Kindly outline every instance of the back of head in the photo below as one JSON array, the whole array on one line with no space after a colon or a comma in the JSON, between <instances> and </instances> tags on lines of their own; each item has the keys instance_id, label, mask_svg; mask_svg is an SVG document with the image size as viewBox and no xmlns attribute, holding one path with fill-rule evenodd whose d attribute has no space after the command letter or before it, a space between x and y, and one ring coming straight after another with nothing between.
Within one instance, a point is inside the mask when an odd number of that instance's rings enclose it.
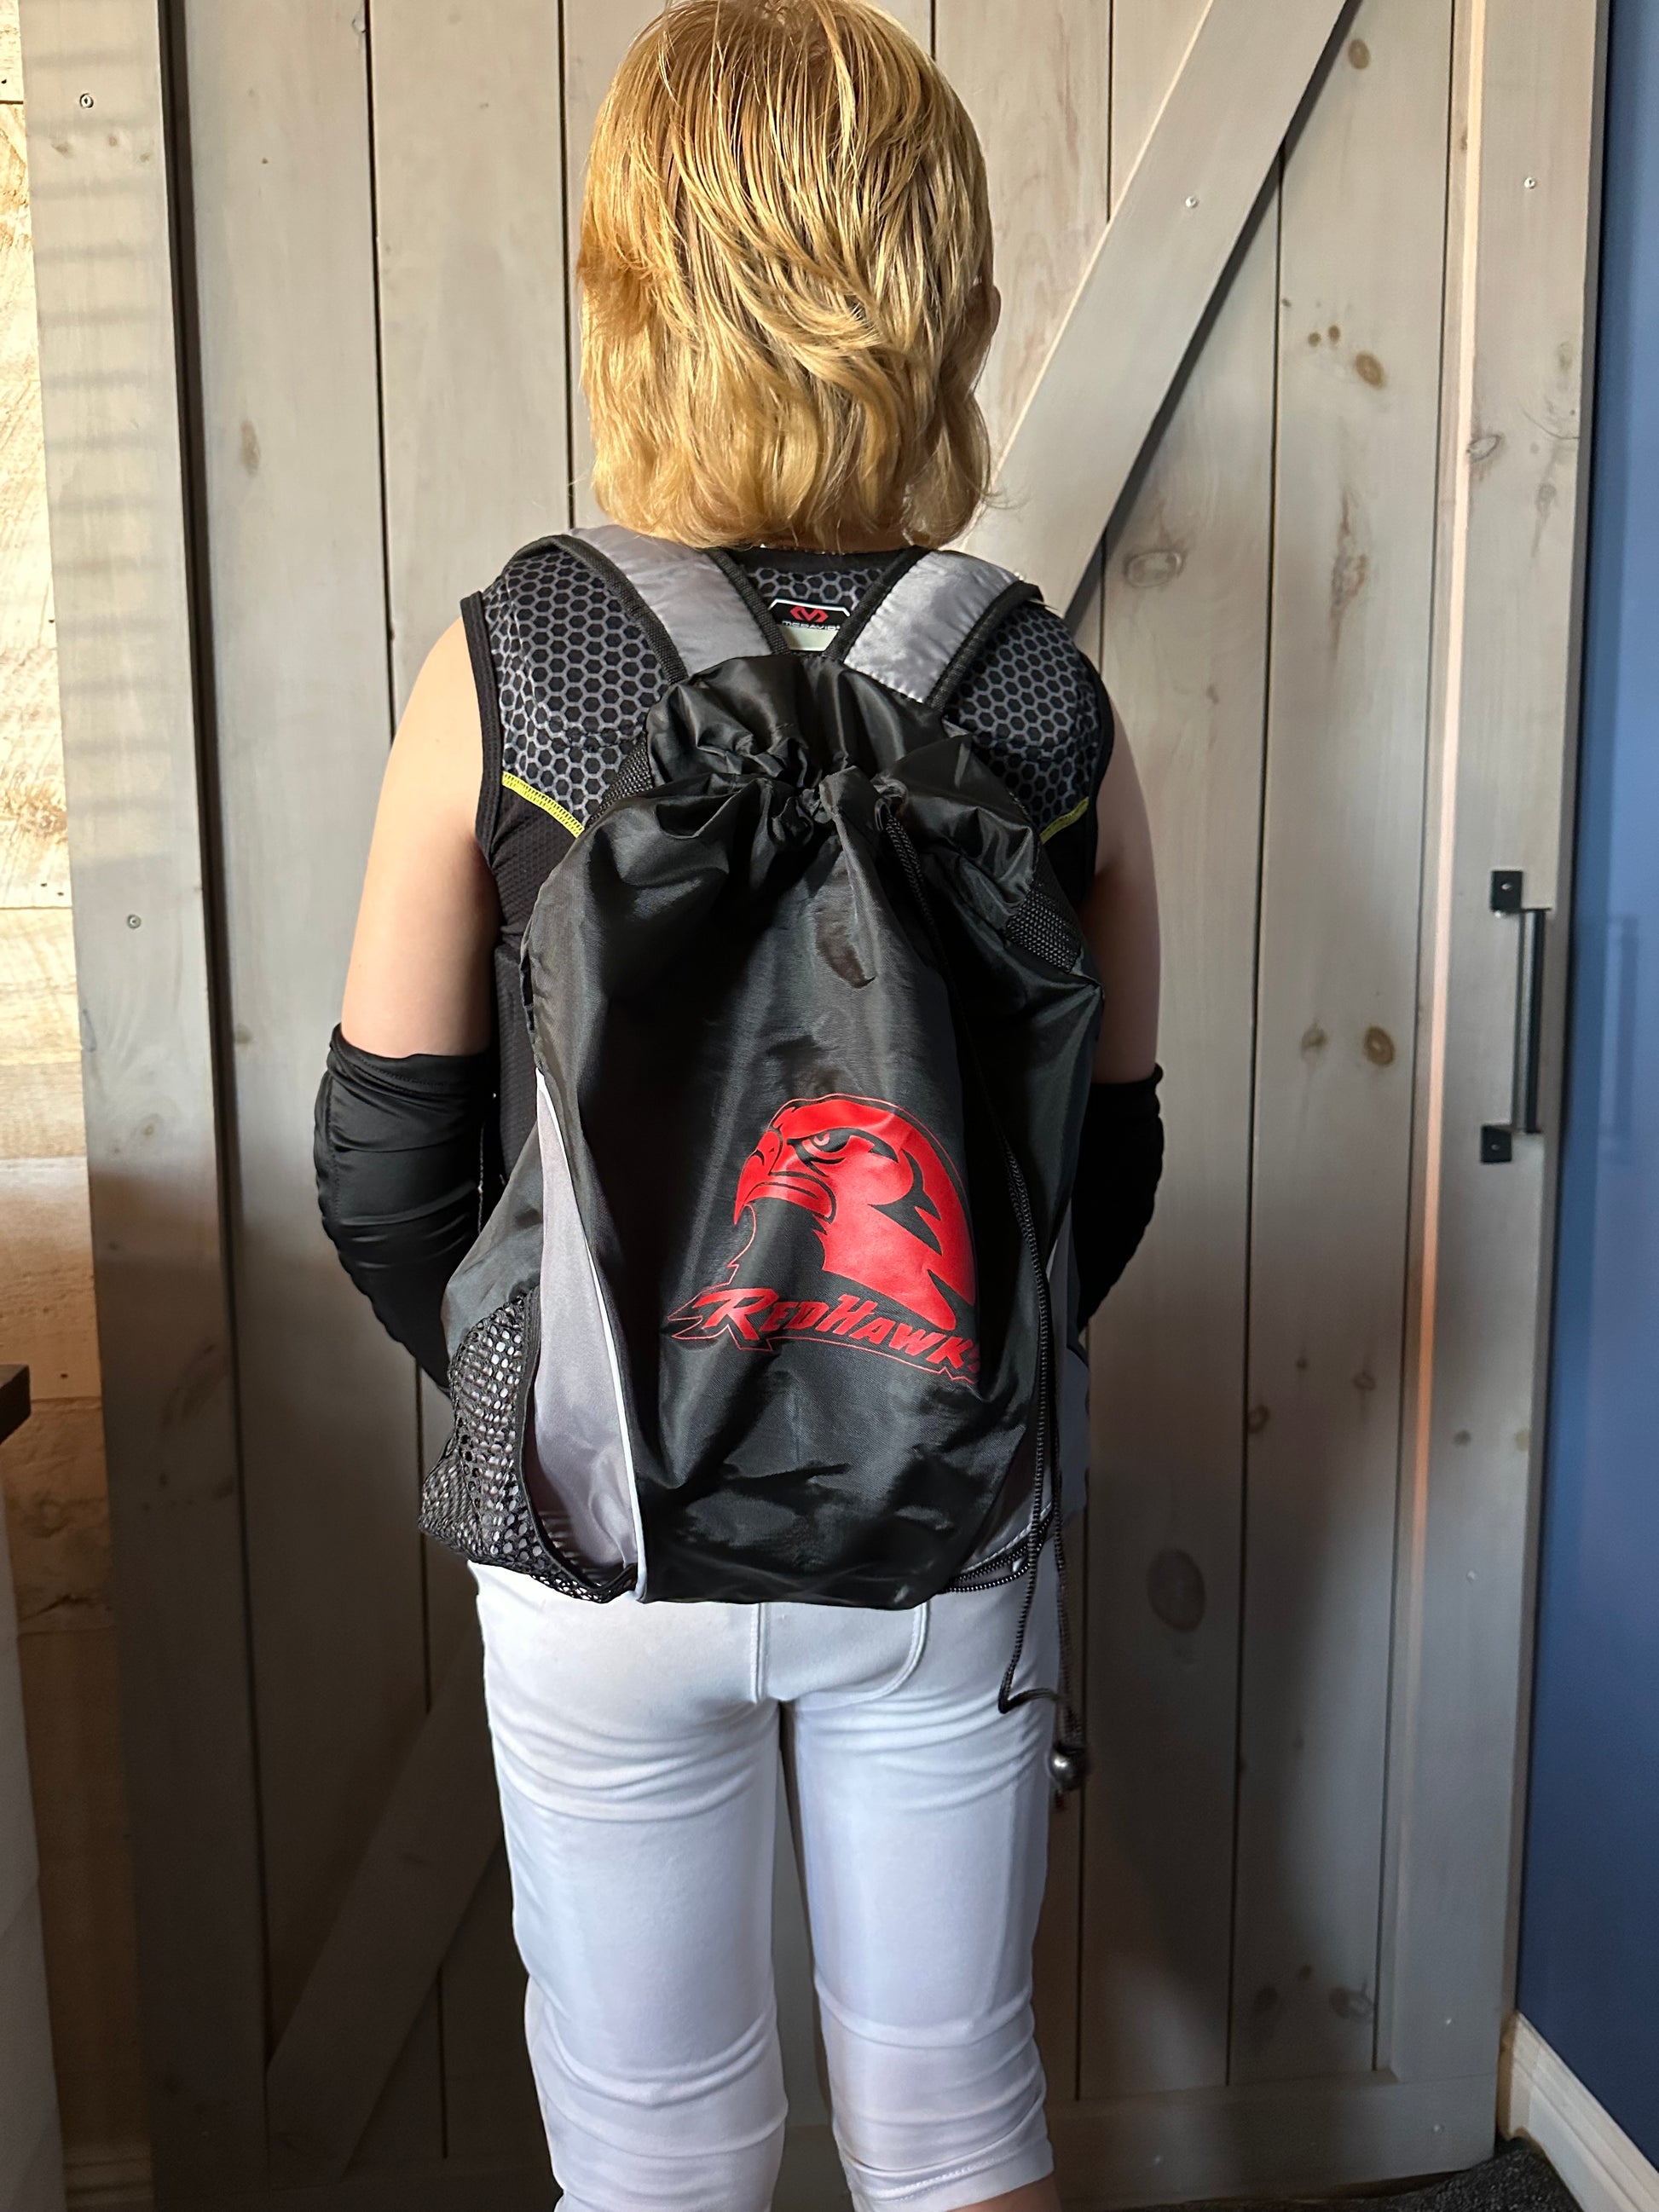
<instances>
[{"instance_id":1,"label":"back of head","mask_svg":"<svg viewBox=\"0 0 1659 2212\"><path fill-rule=\"evenodd\" d=\"M936 545L959 533L983 497L989 469L984 427L972 390L994 325L990 228L982 156L966 112L929 57L897 24L865 0L680 0L641 33L615 78L596 125L582 217L583 374L595 438L594 491L608 514L638 530L698 545L759 542L835 548L902 539Z\"/></svg>"}]
</instances>

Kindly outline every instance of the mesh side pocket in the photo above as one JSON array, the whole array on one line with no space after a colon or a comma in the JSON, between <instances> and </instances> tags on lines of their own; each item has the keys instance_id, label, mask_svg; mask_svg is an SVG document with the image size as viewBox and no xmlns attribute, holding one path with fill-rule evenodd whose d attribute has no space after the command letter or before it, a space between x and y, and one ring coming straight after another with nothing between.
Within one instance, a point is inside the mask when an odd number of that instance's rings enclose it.
<instances>
[{"instance_id":1,"label":"mesh side pocket","mask_svg":"<svg viewBox=\"0 0 1659 2212\"><path fill-rule=\"evenodd\" d=\"M594 818L601 821L624 801L644 795L653 788L653 771L648 746L643 740L628 751L607 787L602 804Z\"/></svg>"},{"instance_id":2,"label":"mesh side pocket","mask_svg":"<svg viewBox=\"0 0 1659 2212\"><path fill-rule=\"evenodd\" d=\"M562 1563L544 1538L526 1493L521 1470L527 1407L539 1329L537 1294L526 1289L475 1324L459 1345L449 1371L453 1418L451 1436L423 1486L419 1525L429 1537L470 1561L522 1572L563 1595L598 1601L602 1594Z\"/></svg>"},{"instance_id":3,"label":"mesh side pocket","mask_svg":"<svg viewBox=\"0 0 1659 2212\"><path fill-rule=\"evenodd\" d=\"M1065 971L1074 967L1082 949L1082 939L1076 922L1058 902L1039 888L1030 891L1008 920L1005 933L1007 943Z\"/></svg>"}]
</instances>

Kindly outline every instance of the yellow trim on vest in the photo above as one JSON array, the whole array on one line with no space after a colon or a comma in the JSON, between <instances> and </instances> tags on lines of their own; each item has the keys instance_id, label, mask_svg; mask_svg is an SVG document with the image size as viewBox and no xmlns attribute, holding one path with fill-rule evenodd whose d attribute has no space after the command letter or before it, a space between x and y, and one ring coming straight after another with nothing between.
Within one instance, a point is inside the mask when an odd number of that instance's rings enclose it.
<instances>
[{"instance_id":1,"label":"yellow trim on vest","mask_svg":"<svg viewBox=\"0 0 1659 2212\"><path fill-rule=\"evenodd\" d=\"M1040 842L1045 842L1059 833L1076 822L1086 812L1090 801L1086 796L1070 810L1049 823L1040 832Z\"/></svg>"},{"instance_id":2,"label":"yellow trim on vest","mask_svg":"<svg viewBox=\"0 0 1659 2212\"><path fill-rule=\"evenodd\" d=\"M510 772L502 772L501 785L550 814L574 837L580 837L583 825L576 817L557 802L539 791L521 778Z\"/></svg>"}]
</instances>

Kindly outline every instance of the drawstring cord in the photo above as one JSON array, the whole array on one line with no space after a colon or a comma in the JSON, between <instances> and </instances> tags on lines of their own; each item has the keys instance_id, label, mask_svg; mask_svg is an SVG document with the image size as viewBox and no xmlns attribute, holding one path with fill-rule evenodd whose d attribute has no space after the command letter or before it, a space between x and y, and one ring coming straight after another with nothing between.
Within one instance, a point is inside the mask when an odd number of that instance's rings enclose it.
<instances>
[{"instance_id":1,"label":"drawstring cord","mask_svg":"<svg viewBox=\"0 0 1659 2212\"><path fill-rule=\"evenodd\" d=\"M1052 1462L1045 1453L1041 1487L1051 1492L1045 1507L1041 1492L1035 1499L1026 1543L1025 1588L1012 1652L999 1692L998 1708L1005 1715L1036 1700L1051 1702L1056 1709L1056 1727L1048 1757L1050 1778L1059 1796L1078 1790L1089 1777L1092 1763L1074 1694L1074 1680L1066 1601L1067 1577L1060 1501L1053 1493ZM1059 1681L1056 1689L1037 1685L1016 1692L1013 1684L1024 1651L1034 1607L1042 1548L1051 1530L1054 1547Z\"/></svg>"}]
</instances>

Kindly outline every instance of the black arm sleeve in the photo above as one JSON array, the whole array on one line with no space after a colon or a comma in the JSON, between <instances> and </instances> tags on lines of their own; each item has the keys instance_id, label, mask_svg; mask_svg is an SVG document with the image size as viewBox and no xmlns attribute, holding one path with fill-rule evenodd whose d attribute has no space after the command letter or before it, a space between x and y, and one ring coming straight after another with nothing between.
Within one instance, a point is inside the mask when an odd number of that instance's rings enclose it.
<instances>
[{"instance_id":1,"label":"black arm sleeve","mask_svg":"<svg viewBox=\"0 0 1659 2212\"><path fill-rule=\"evenodd\" d=\"M1086 1109L1073 1200L1073 1239L1079 1280L1078 1324L1079 1330L1096 1311L1134 1254L1151 1220L1164 1158L1164 1134L1157 1091L1163 1072L1156 1068L1151 1076L1133 1082L1092 1085Z\"/></svg>"},{"instance_id":2,"label":"black arm sleeve","mask_svg":"<svg viewBox=\"0 0 1659 2212\"><path fill-rule=\"evenodd\" d=\"M322 1222L350 1279L368 1297L381 1324L441 1387L447 1383L447 1358L441 1318L443 1289L479 1231L485 1126L494 1091L495 1055L380 1057L349 1043L336 1028L316 1102L313 1152Z\"/></svg>"}]
</instances>

